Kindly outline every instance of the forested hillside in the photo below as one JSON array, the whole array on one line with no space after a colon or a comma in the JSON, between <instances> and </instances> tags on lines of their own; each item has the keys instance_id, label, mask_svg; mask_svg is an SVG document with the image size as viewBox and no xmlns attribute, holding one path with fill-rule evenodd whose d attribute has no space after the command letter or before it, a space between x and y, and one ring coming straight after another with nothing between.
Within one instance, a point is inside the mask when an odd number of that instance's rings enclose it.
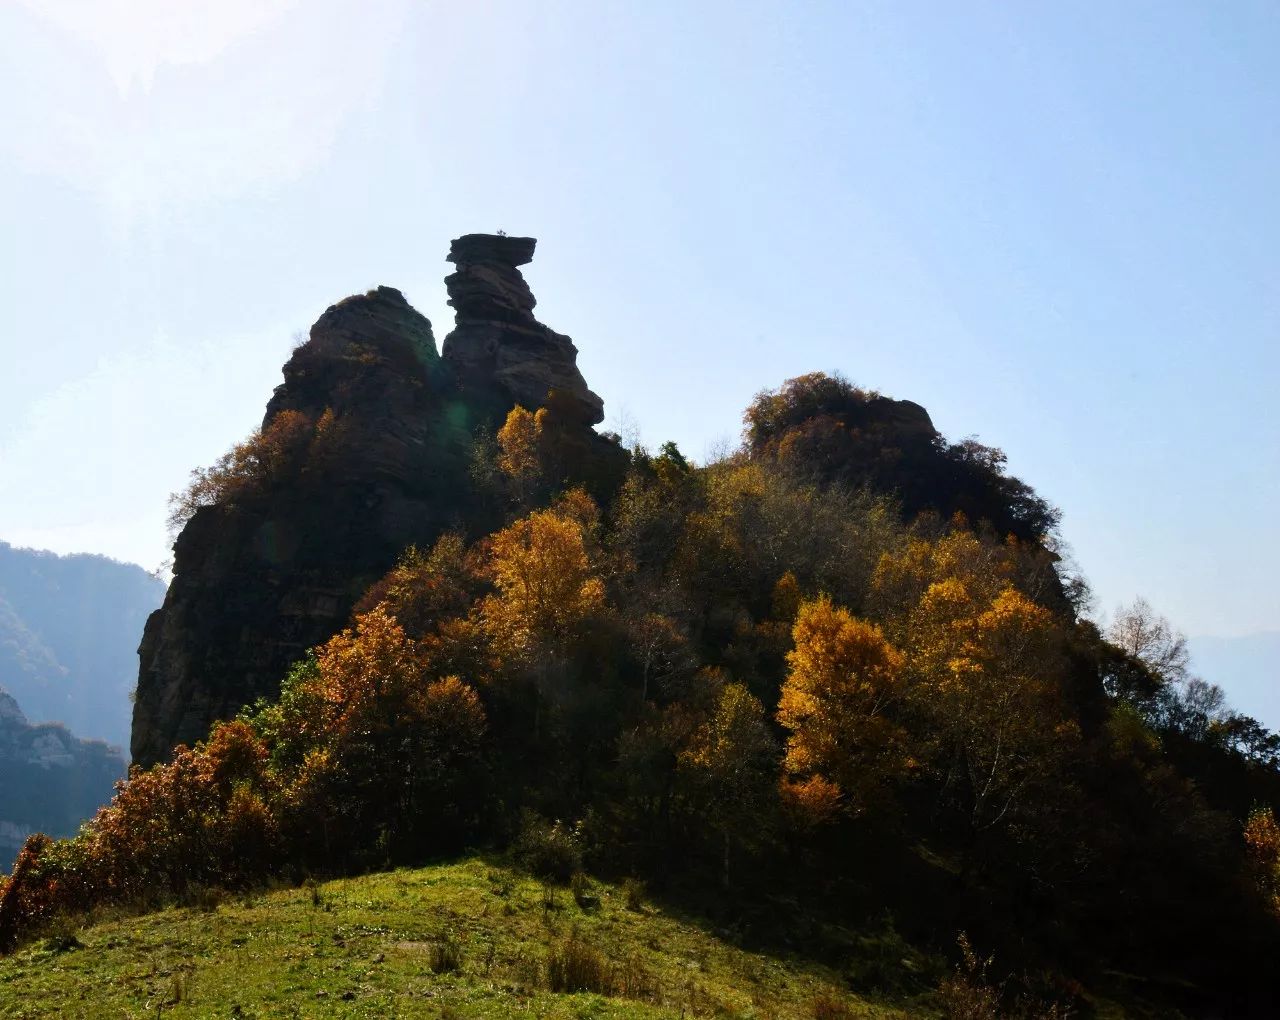
<instances>
[{"instance_id":1,"label":"forested hillside","mask_svg":"<svg viewBox=\"0 0 1280 1020\"><path fill-rule=\"evenodd\" d=\"M262 426L175 496L175 584L147 628L134 741L148 761L75 840L30 839L0 893L0 953L93 911L140 910L221 890L413 865L483 846L593 910L592 875L644 886L729 940L797 955L863 993L912 987L912 1008L954 1018L1087 1016L1102 1008L1156 1016L1268 1016L1278 992L1266 961L1280 951L1280 740L1189 673L1178 631L1139 601L1103 632L1087 617L1088 583L1060 557L1057 509L1008 472L999 449L942 437L923 408L817 372L761 392L744 411L741 447L718 461L695 465L671 442L651 451L593 431L602 409L574 367L572 343L532 319L533 300L516 267L532 257L533 239L472 235L454 242L449 288L459 323L436 356L428 323L386 288L330 308L292 358ZM893 956L876 956L865 932L893 932ZM857 1015L839 994L813 1017Z\"/></svg>"}]
</instances>

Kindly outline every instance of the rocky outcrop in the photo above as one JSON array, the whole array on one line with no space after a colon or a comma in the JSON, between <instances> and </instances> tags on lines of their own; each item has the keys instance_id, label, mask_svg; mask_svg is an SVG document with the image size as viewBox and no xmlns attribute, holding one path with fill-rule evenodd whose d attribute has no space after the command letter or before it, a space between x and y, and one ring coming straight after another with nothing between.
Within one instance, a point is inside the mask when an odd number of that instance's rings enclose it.
<instances>
[{"instance_id":1,"label":"rocky outcrop","mask_svg":"<svg viewBox=\"0 0 1280 1020\"><path fill-rule=\"evenodd\" d=\"M202 739L213 720L230 717L260 696L274 696L290 665L345 624L356 601L410 544L429 545L445 528L482 528L486 522L469 471L476 430L495 428L516 402L539 407L554 393L557 424L572 462L593 479L615 477L622 452L588 427L603 417L602 405L575 367L576 347L532 318L535 301L517 268L532 259L534 239L470 234L453 242L449 258L458 268L446 281L458 322L438 356L430 323L395 290L385 286L334 304L323 313L289 360L264 415L263 430L288 419L310 439L287 473L195 511L174 543L174 577L163 606L147 622L141 648L131 747L134 762L144 765L167 758L175 744Z\"/></svg>"},{"instance_id":2,"label":"rocky outcrop","mask_svg":"<svg viewBox=\"0 0 1280 1020\"><path fill-rule=\"evenodd\" d=\"M274 694L292 662L340 628L367 584L386 570L408 543L430 541L451 522L464 486L469 422L445 389L430 323L393 288L381 287L330 306L312 327L308 340L294 351L264 416L264 431L285 412L295 412L316 434L300 467L254 492L197 509L175 542L174 578L163 606L149 619L143 636L131 747L134 760L144 765L165 758L176 744L201 739L215 719L230 717L260 696Z\"/></svg>"},{"instance_id":3,"label":"rocky outcrop","mask_svg":"<svg viewBox=\"0 0 1280 1020\"><path fill-rule=\"evenodd\" d=\"M761 394L748 412L747 445L752 456L777 460L824 484L836 484L853 490L864 488L895 496L904 520L911 521L926 512L947 521L959 513L972 523L1037 544L1057 525L1057 511L1020 480L1004 473L1004 454L971 438L952 445L936 430L926 409L913 401L894 399L860 389L839 378L815 373L790 380L778 391Z\"/></svg>"},{"instance_id":4,"label":"rocky outcrop","mask_svg":"<svg viewBox=\"0 0 1280 1020\"><path fill-rule=\"evenodd\" d=\"M448 259L457 270L445 280L451 306L456 310L456 326L443 343L443 360L453 369L464 392L497 389L507 404L521 404L531 409L547 404L551 393L561 414L589 426L604 420L602 399L588 388L576 364L577 349L569 338L536 321L532 313L536 302L518 267L532 261L536 241L532 238L472 234L453 240Z\"/></svg>"},{"instance_id":5,"label":"rocky outcrop","mask_svg":"<svg viewBox=\"0 0 1280 1020\"><path fill-rule=\"evenodd\" d=\"M15 726L24 727L28 725L27 720L16 700L4 690L0 688L0 726Z\"/></svg>"}]
</instances>

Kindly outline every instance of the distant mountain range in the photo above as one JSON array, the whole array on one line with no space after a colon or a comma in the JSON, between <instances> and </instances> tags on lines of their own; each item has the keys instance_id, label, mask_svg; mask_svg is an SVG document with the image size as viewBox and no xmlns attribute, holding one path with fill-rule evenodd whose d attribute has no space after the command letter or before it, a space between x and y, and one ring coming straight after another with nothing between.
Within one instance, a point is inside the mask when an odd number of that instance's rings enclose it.
<instances>
[{"instance_id":1,"label":"distant mountain range","mask_svg":"<svg viewBox=\"0 0 1280 1020\"><path fill-rule=\"evenodd\" d=\"M111 796L114 782L124 776L132 707L129 696L137 677L137 647L147 615L160 604L166 586L137 566L94 555L61 556L0 544L0 869L6 868L30 831L68 837Z\"/></svg>"},{"instance_id":2,"label":"distant mountain range","mask_svg":"<svg viewBox=\"0 0 1280 1020\"><path fill-rule=\"evenodd\" d=\"M130 695L138 676L137 648L146 618L163 600L165 585L140 567L96 555L64 555L18 548L0 541L0 686L11 694L27 718L35 722L62 722L78 736L102 740L127 751L132 713Z\"/></svg>"},{"instance_id":3,"label":"distant mountain range","mask_svg":"<svg viewBox=\"0 0 1280 1020\"><path fill-rule=\"evenodd\" d=\"M1189 639L1193 671L1223 688L1231 705L1236 711L1252 716L1273 731L1280 731L1280 631L1271 631L1237 637L1200 637Z\"/></svg>"},{"instance_id":4,"label":"distant mountain range","mask_svg":"<svg viewBox=\"0 0 1280 1020\"><path fill-rule=\"evenodd\" d=\"M30 832L39 831L62 836L74 834L81 823L111 798L114 781L124 777L126 766L120 751L101 741L78 740L62 724L48 723L33 725L27 721L16 701L0 688L0 868L7 867Z\"/></svg>"}]
</instances>

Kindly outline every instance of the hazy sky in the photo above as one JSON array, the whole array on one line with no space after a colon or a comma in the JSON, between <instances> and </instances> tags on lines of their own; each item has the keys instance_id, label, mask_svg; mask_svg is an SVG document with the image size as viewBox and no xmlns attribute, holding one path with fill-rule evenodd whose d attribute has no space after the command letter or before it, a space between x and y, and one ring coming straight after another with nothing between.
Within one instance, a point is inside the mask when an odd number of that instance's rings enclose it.
<instances>
[{"instance_id":1,"label":"hazy sky","mask_svg":"<svg viewBox=\"0 0 1280 1020\"><path fill-rule=\"evenodd\" d=\"M399 287L446 334L445 255L452 236L496 229L539 237L538 259L527 269L543 321L575 338L587 381L653 445L671 437L695 457L738 434L741 411L756 390L805 371L840 369L856 382L923 403L950 438L973 434L1008 451L1010 468L1064 509L1063 530L1106 610L1141 593L1190 633L1231 635L1280 628L1280 553L1273 522L1280 495L1280 4L1258 3L688 3L440 3L404 0L8 0L0 19L0 540L63 551L97 551L152 567L166 558L165 496L256 425L295 335L333 301L381 282Z\"/></svg>"}]
</instances>

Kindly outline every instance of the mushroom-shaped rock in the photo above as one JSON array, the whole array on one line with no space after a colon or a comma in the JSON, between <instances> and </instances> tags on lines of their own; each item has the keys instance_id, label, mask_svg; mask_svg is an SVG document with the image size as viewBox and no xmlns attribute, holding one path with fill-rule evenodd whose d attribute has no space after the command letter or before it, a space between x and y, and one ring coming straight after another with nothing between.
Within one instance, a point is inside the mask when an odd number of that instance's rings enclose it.
<instances>
[{"instance_id":1,"label":"mushroom-shaped rock","mask_svg":"<svg viewBox=\"0 0 1280 1020\"><path fill-rule=\"evenodd\" d=\"M554 390L559 408L584 424L593 425L604 419L602 399L589 389L576 364L577 349L569 337L557 333L533 318L535 299L518 268L532 260L536 239L501 235L471 234L453 240L448 258L457 270L445 279L450 301L456 312L456 326L443 342L443 361L453 369L464 389L495 387L507 402L533 408L545 405Z\"/></svg>"}]
</instances>

